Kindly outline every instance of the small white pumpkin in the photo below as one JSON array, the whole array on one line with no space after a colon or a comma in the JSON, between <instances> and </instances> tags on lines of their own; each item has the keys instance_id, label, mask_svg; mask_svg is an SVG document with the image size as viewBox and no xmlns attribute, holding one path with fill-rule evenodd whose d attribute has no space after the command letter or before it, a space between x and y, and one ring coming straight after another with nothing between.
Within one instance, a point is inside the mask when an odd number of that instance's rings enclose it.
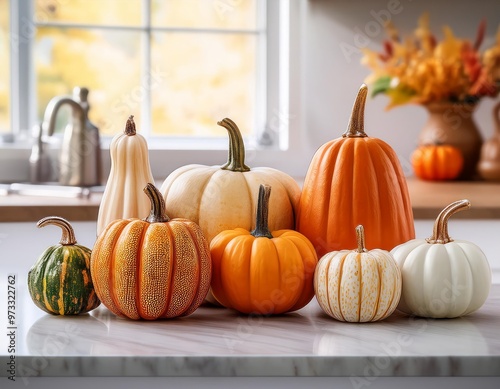
<instances>
[{"instance_id":1,"label":"small white pumpkin","mask_svg":"<svg viewBox=\"0 0 500 389\"><path fill-rule=\"evenodd\" d=\"M316 268L314 279L314 287L317 300L320 306L327 314L340 321L355 322L371 322L385 319L395 310L400 298L402 281L400 272L390 252L380 249L366 250L363 225L358 225L356 231L358 248L354 250L347 250L335 251L325 254L320 260Z\"/></svg>"},{"instance_id":2,"label":"small white pumpkin","mask_svg":"<svg viewBox=\"0 0 500 389\"><path fill-rule=\"evenodd\" d=\"M432 318L452 318L466 315L480 308L484 303L489 293L491 282L491 271L487 260L481 249L472 242L451 239L448 233L448 220L454 213L470 208L470 202L466 200L460 200L452 203L443 209L436 219L432 236L427 239L415 239L397 246L391 251L401 271L403 280L403 288L398 310L413 315Z\"/></svg>"},{"instance_id":3,"label":"small white pumpkin","mask_svg":"<svg viewBox=\"0 0 500 389\"><path fill-rule=\"evenodd\" d=\"M137 133L132 114L128 119L123 133L115 135L110 145L111 168L99 209L97 224L97 237L103 231L108 224L115 220L133 218L143 218L149 214L151 205L148 197L144 195L143 188L154 181L150 166L147 143L144 137Z\"/></svg>"}]
</instances>

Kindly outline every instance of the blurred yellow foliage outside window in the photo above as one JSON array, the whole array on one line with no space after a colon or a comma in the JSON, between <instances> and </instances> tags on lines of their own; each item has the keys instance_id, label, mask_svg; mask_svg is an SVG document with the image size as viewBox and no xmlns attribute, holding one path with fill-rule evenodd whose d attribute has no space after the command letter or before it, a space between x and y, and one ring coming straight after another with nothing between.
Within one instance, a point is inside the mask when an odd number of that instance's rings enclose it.
<instances>
[{"instance_id":1,"label":"blurred yellow foliage outside window","mask_svg":"<svg viewBox=\"0 0 500 389\"><path fill-rule=\"evenodd\" d=\"M123 130L127 117L131 114L135 115L139 131L150 136L190 136L211 137L226 136L225 131L215 123L227 116L236 121L244 133L250 133L256 119L258 95L259 36L264 30L259 25L258 0L67 0L34 0L34 20L36 32L33 50L38 119L42 119L45 108L52 97L70 93L76 85L90 88L91 120L100 128L102 135L113 135ZM0 63L0 127L8 122L8 105L4 101L8 96L8 76L4 75L4 62ZM7 27L4 15L9 14L2 11L0 22L0 60L5 61L5 43L3 33ZM0 7L9 2L0 0Z\"/></svg>"},{"instance_id":2,"label":"blurred yellow foliage outside window","mask_svg":"<svg viewBox=\"0 0 500 389\"><path fill-rule=\"evenodd\" d=\"M0 133L10 132L10 71L10 60L9 29L9 2L6 0L0 0Z\"/></svg>"}]
</instances>

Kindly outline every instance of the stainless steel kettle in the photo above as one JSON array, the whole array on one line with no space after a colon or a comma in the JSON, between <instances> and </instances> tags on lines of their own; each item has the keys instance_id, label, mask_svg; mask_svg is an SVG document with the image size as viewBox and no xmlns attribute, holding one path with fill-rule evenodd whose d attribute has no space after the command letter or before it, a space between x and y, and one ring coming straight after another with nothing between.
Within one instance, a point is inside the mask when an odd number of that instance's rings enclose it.
<instances>
[{"instance_id":1,"label":"stainless steel kettle","mask_svg":"<svg viewBox=\"0 0 500 389\"><path fill-rule=\"evenodd\" d=\"M51 99L45 111L42 127L45 135L52 136L54 132L57 114L60 108L64 105L69 105L71 108L71 119L65 128L64 131L59 162L59 183L63 185L80 186L84 187L101 185L101 155L99 130L88 118L89 105L87 100L89 91L87 88L79 87L74 87L73 96L59 96Z\"/></svg>"}]
</instances>

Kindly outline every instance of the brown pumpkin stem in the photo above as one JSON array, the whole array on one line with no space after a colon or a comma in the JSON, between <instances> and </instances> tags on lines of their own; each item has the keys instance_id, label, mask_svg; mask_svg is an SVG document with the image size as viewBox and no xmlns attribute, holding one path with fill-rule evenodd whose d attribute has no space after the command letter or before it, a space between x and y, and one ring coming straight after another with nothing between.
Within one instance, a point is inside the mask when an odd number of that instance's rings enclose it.
<instances>
[{"instance_id":1,"label":"brown pumpkin stem","mask_svg":"<svg viewBox=\"0 0 500 389\"><path fill-rule=\"evenodd\" d=\"M351 138L356 137L368 137L364 130L364 116L365 104L368 92L367 84L362 84L359 90L355 101L353 106L352 111L347 130L342 136Z\"/></svg>"},{"instance_id":2,"label":"brown pumpkin stem","mask_svg":"<svg viewBox=\"0 0 500 389\"><path fill-rule=\"evenodd\" d=\"M358 225L355 230L356 231L357 245L357 252L362 253L367 252L365 244L365 238L364 229L363 225Z\"/></svg>"},{"instance_id":3,"label":"brown pumpkin stem","mask_svg":"<svg viewBox=\"0 0 500 389\"><path fill-rule=\"evenodd\" d=\"M166 215L165 208L165 202L163 197L161 193L152 183L148 183L144 190L144 191L150 200L151 204L151 210L149 216L143 220L150 223L158 223L167 222L171 219Z\"/></svg>"},{"instance_id":4,"label":"brown pumpkin stem","mask_svg":"<svg viewBox=\"0 0 500 389\"><path fill-rule=\"evenodd\" d=\"M469 209L471 205L469 200L465 199L454 202L450 204L442 210L436 219L433 230L433 235L425 240L432 245L436 243L445 244L454 240L449 237L448 231L448 221L450 217L454 214L463 210Z\"/></svg>"},{"instance_id":5,"label":"brown pumpkin stem","mask_svg":"<svg viewBox=\"0 0 500 389\"><path fill-rule=\"evenodd\" d=\"M229 118L226 118L216 124L220 125L225 128L228 132L229 140L229 144L228 159L227 163L222 166L221 165L221 169L226 170L237 172L246 172L251 170L245 163L245 149L243 139L240 131L236 124Z\"/></svg>"},{"instance_id":6,"label":"brown pumpkin stem","mask_svg":"<svg viewBox=\"0 0 500 389\"><path fill-rule=\"evenodd\" d=\"M62 235L59 243L64 246L71 245L75 245L77 242L73 229L70 223L65 219L61 217L55 216L50 216L41 219L37 223L37 227L39 228L43 227L47 225L56 225L62 229Z\"/></svg>"},{"instance_id":7,"label":"brown pumpkin stem","mask_svg":"<svg viewBox=\"0 0 500 389\"><path fill-rule=\"evenodd\" d=\"M266 237L270 239L273 237L269 229L268 222L269 201L271 190L271 186L261 184L259 188L258 201L256 216L256 225L255 230L251 231L251 235L255 237Z\"/></svg>"},{"instance_id":8,"label":"brown pumpkin stem","mask_svg":"<svg viewBox=\"0 0 500 389\"><path fill-rule=\"evenodd\" d=\"M124 134L129 135L127 136L132 136L136 135L136 128L134 120L133 121L134 116L132 115L130 115L126 123Z\"/></svg>"}]
</instances>

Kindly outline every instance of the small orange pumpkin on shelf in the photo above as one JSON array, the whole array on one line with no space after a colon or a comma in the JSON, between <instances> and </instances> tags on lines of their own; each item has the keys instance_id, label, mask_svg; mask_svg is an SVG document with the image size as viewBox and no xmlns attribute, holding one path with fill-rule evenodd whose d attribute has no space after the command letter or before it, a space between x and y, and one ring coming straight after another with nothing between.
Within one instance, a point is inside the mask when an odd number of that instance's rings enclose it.
<instances>
[{"instance_id":1,"label":"small orange pumpkin on shelf","mask_svg":"<svg viewBox=\"0 0 500 389\"><path fill-rule=\"evenodd\" d=\"M364 130L364 109L368 88L363 84L358 93L352 112L347 131L341 137L328 142L319 148L312 160L306 175L300 200L296 228L312 241L319 257L329 252L356 246L356 240L351 232L358 225L363 225L367 232L366 244L368 248L380 248L388 251L398 245L415 237L413 214L405 177L395 151L386 143L380 139L368 137Z\"/></svg>"},{"instance_id":2,"label":"small orange pumpkin on shelf","mask_svg":"<svg viewBox=\"0 0 500 389\"><path fill-rule=\"evenodd\" d=\"M209 246L198 225L188 219L171 219L166 215L163 197L157 188L149 182L144 190L151 202L151 214L143 220L139 219L119 219L110 223L98 237L91 254L91 271L95 290L104 305L116 315L133 319L143 319L150 320L190 315L202 303L209 290L211 275L211 266Z\"/></svg>"},{"instance_id":3,"label":"small orange pumpkin on shelf","mask_svg":"<svg viewBox=\"0 0 500 389\"><path fill-rule=\"evenodd\" d=\"M258 204L256 218L256 227L252 232L242 228L223 231L213 239L210 246L213 268L212 293L220 304L246 314L279 314L297 310L305 306L314 296L313 282L314 272L318 260L313 246L305 236L293 230L282 230L270 232L268 225L269 199L272 187L266 185L259 186Z\"/></svg>"},{"instance_id":4,"label":"small orange pumpkin on shelf","mask_svg":"<svg viewBox=\"0 0 500 389\"><path fill-rule=\"evenodd\" d=\"M416 176L423 180L430 180L434 181L443 180L452 180L457 178L462 171L464 164L464 159L460 150L452 145L438 144L432 145L424 145L417 148L411 155L411 162L413 170Z\"/></svg>"}]
</instances>

